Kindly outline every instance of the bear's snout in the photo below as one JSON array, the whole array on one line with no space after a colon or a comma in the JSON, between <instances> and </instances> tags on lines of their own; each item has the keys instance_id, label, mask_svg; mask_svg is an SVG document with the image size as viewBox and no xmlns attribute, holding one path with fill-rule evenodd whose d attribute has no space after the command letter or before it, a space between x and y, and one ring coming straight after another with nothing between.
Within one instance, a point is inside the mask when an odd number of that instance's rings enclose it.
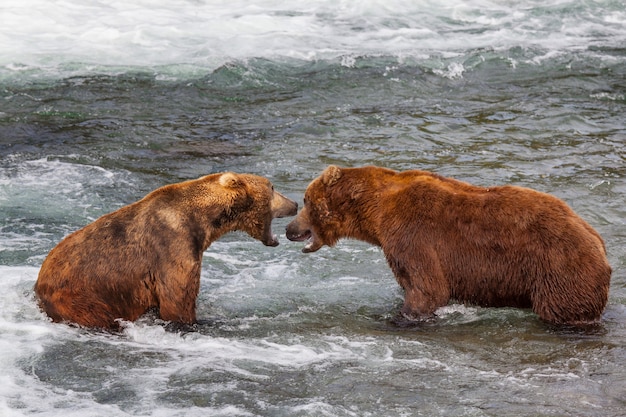
<instances>
[{"instance_id":1,"label":"bear's snout","mask_svg":"<svg viewBox=\"0 0 626 417\"><path fill-rule=\"evenodd\" d=\"M298 210L298 206L297 202L287 198L278 192L274 192L274 196L272 202L272 218L279 218L288 217L296 215Z\"/></svg>"},{"instance_id":2,"label":"bear's snout","mask_svg":"<svg viewBox=\"0 0 626 417\"><path fill-rule=\"evenodd\" d=\"M302 250L305 253L315 252L323 246L323 241L314 232L308 223L309 222L303 220L303 211L294 220L287 225L286 230L286 237L291 241L299 242L304 241L308 242Z\"/></svg>"}]
</instances>

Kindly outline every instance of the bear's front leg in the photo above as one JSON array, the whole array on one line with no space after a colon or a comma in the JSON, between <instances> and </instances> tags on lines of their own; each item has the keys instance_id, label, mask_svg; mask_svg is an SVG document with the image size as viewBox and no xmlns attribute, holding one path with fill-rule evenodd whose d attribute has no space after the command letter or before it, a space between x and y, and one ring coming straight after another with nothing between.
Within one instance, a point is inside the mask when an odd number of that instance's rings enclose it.
<instances>
[{"instance_id":1,"label":"bear's front leg","mask_svg":"<svg viewBox=\"0 0 626 417\"><path fill-rule=\"evenodd\" d=\"M418 288L404 288L405 292L405 297L403 306L400 311L400 315L405 319L411 321L422 321L433 317L436 308L430 301L426 295Z\"/></svg>"},{"instance_id":2,"label":"bear's front leg","mask_svg":"<svg viewBox=\"0 0 626 417\"><path fill-rule=\"evenodd\" d=\"M159 313L161 319L173 322L187 324L192 324L196 323L196 300L199 292L200 280L200 266L195 266L189 271L182 271L178 268L174 269L162 279L158 291Z\"/></svg>"},{"instance_id":3,"label":"bear's front leg","mask_svg":"<svg viewBox=\"0 0 626 417\"><path fill-rule=\"evenodd\" d=\"M400 258L388 257L389 263L398 282L405 292L404 304L396 320L413 322L426 320L433 317L435 310L449 303L450 290L439 263L436 257L418 256L411 258Z\"/></svg>"},{"instance_id":4,"label":"bear's front leg","mask_svg":"<svg viewBox=\"0 0 626 417\"><path fill-rule=\"evenodd\" d=\"M178 301L171 299L164 300L160 302L159 311L159 315L162 320L185 324L194 324L196 321L196 316L195 297L192 299L181 299Z\"/></svg>"}]
</instances>

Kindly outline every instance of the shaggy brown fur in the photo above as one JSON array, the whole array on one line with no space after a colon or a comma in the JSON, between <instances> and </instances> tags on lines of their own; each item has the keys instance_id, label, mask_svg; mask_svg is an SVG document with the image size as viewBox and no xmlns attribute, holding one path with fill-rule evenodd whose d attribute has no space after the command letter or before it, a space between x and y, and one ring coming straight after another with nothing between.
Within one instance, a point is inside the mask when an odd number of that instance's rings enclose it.
<instances>
[{"instance_id":1,"label":"shaggy brown fur","mask_svg":"<svg viewBox=\"0 0 626 417\"><path fill-rule=\"evenodd\" d=\"M56 322L66 321L90 327L111 328L119 327L115 319L135 320L150 308L158 308L161 319L190 325L196 321L196 300L199 290L202 255L211 243L227 232L241 230L271 247L279 244L271 229L272 218L296 215L297 204L278 193L267 179L253 175L224 173L209 175L198 179L161 187L137 202L106 215L68 236L53 249L43 263L34 289L42 309Z\"/></svg>"},{"instance_id":2,"label":"shaggy brown fur","mask_svg":"<svg viewBox=\"0 0 626 417\"><path fill-rule=\"evenodd\" d=\"M545 321L557 324L584 324L598 321L607 302L611 270L607 260L603 241L596 231L556 197L526 188L508 186L484 188L423 171L397 172L379 167L345 168L330 166L306 190L303 209L287 227L287 237L294 241L310 240L302 252L313 252L325 245L332 246L341 238L359 239L381 247L398 282L405 291L405 301L401 313L405 318L418 319L432 315L436 309L447 304L450 299L486 306L530 307Z\"/></svg>"}]
</instances>

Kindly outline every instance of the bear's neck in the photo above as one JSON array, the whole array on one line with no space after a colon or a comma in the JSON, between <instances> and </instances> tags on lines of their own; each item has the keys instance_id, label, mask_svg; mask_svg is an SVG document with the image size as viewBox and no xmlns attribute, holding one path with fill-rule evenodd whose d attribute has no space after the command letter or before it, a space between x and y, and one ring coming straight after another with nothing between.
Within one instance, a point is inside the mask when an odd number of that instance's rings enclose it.
<instances>
[{"instance_id":1,"label":"bear's neck","mask_svg":"<svg viewBox=\"0 0 626 417\"><path fill-rule=\"evenodd\" d=\"M379 235L381 219L378 198L367 199L360 198L355 200L356 208L352 215L344 219L345 224L347 224L346 235L342 237L360 240L377 246L381 246ZM344 213L348 213L348 210L344 210Z\"/></svg>"}]
</instances>

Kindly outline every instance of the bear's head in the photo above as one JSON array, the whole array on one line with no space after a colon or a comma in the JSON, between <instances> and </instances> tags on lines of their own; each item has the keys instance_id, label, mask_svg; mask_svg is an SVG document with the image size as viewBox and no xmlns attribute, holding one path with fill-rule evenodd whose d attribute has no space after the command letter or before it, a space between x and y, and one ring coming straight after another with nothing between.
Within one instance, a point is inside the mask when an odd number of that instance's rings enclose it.
<instances>
[{"instance_id":1,"label":"bear's head","mask_svg":"<svg viewBox=\"0 0 626 417\"><path fill-rule=\"evenodd\" d=\"M359 218L359 213L363 191L369 188L367 178L359 175L355 169L343 168L331 165L317 178L310 183L305 192L303 208L297 216L286 228L286 235L289 240L296 241L309 241L302 251L306 253L316 251L325 245L332 246L342 237L350 237L371 241L360 229Z\"/></svg>"},{"instance_id":2,"label":"bear's head","mask_svg":"<svg viewBox=\"0 0 626 417\"><path fill-rule=\"evenodd\" d=\"M222 213L213 220L213 227L217 229L225 227L231 230L240 230L247 233L267 246L277 246L279 243L276 236L272 233L271 224L274 218L292 216L297 213L297 203L287 198L275 190L271 182L264 177L248 174L238 174L227 171L219 176L218 182L222 189L227 203Z\"/></svg>"}]
</instances>

